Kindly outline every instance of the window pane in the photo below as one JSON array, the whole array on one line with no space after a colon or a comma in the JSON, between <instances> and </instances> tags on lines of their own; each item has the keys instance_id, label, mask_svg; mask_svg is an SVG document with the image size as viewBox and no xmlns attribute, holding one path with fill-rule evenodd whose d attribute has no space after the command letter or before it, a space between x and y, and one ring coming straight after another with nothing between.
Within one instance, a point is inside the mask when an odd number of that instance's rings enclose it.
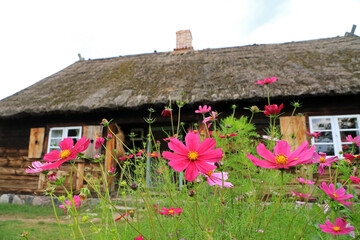
<instances>
[{"instance_id":1,"label":"window pane","mask_svg":"<svg viewBox=\"0 0 360 240\"><path fill-rule=\"evenodd\" d=\"M51 138L62 138L63 130L61 129L59 130L52 130L51 133Z\"/></svg>"},{"instance_id":2,"label":"window pane","mask_svg":"<svg viewBox=\"0 0 360 240\"><path fill-rule=\"evenodd\" d=\"M58 151L62 150L58 147L59 148L54 147L50 147L49 150L49 152L53 150L60 150Z\"/></svg>"},{"instance_id":3,"label":"window pane","mask_svg":"<svg viewBox=\"0 0 360 240\"><path fill-rule=\"evenodd\" d=\"M50 147L58 147L59 146L59 142L63 139L51 139L50 143Z\"/></svg>"},{"instance_id":4,"label":"window pane","mask_svg":"<svg viewBox=\"0 0 360 240\"><path fill-rule=\"evenodd\" d=\"M68 132L68 137L78 137L79 135L80 129L69 129Z\"/></svg>"},{"instance_id":5,"label":"window pane","mask_svg":"<svg viewBox=\"0 0 360 240\"><path fill-rule=\"evenodd\" d=\"M356 155L360 154L359 153L360 147L358 147L352 144L342 144L342 149L343 153L352 153Z\"/></svg>"},{"instance_id":6,"label":"window pane","mask_svg":"<svg viewBox=\"0 0 360 240\"><path fill-rule=\"evenodd\" d=\"M326 155L330 155L334 156L335 155L334 151L334 147L335 146L331 145L325 144L327 145L315 145L317 153L318 152L322 152L328 154Z\"/></svg>"},{"instance_id":7,"label":"window pane","mask_svg":"<svg viewBox=\"0 0 360 240\"><path fill-rule=\"evenodd\" d=\"M333 142L332 133L333 132L328 131L330 132L321 132L320 136L316 139L315 138L315 143L331 143Z\"/></svg>"},{"instance_id":8,"label":"window pane","mask_svg":"<svg viewBox=\"0 0 360 240\"><path fill-rule=\"evenodd\" d=\"M358 136L358 131L340 131L341 142L348 142L346 139L347 136L350 135L354 138L354 137Z\"/></svg>"},{"instance_id":9,"label":"window pane","mask_svg":"<svg viewBox=\"0 0 360 240\"><path fill-rule=\"evenodd\" d=\"M312 123L313 129L314 131L323 130L331 130L331 123L330 118L324 118L322 119L312 119Z\"/></svg>"},{"instance_id":10,"label":"window pane","mask_svg":"<svg viewBox=\"0 0 360 240\"><path fill-rule=\"evenodd\" d=\"M339 129L352 129L356 128L355 129L359 128L357 121L357 118L338 118L338 121Z\"/></svg>"}]
</instances>

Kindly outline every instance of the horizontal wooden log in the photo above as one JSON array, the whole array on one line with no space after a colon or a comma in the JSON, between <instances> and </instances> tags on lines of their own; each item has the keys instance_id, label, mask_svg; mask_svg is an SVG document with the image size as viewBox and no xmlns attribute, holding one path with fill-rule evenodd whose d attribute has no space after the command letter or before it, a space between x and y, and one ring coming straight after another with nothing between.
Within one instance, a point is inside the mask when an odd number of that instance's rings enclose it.
<instances>
[{"instance_id":1,"label":"horizontal wooden log","mask_svg":"<svg viewBox=\"0 0 360 240\"><path fill-rule=\"evenodd\" d=\"M14 168L2 167L0 167L0 174L13 175L15 175L15 171L16 172Z\"/></svg>"},{"instance_id":2,"label":"horizontal wooden log","mask_svg":"<svg viewBox=\"0 0 360 240\"><path fill-rule=\"evenodd\" d=\"M29 188L33 189L37 189L38 185L38 180L34 181L22 180L15 180L17 179L10 180L6 180L0 179L0 188L4 187L9 188L13 188L20 189L25 188L23 189Z\"/></svg>"},{"instance_id":3,"label":"horizontal wooden log","mask_svg":"<svg viewBox=\"0 0 360 240\"><path fill-rule=\"evenodd\" d=\"M5 158L1 157L0 160L0 167L7 166L9 161L7 158Z\"/></svg>"},{"instance_id":4,"label":"horizontal wooden log","mask_svg":"<svg viewBox=\"0 0 360 240\"><path fill-rule=\"evenodd\" d=\"M16 175L10 175L0 174L0 180L25 180L34 181L38 181L38 177L39 178L37 175L25 175L27 176L20 175L22 176Z\"/></svg>"}]
</instances>

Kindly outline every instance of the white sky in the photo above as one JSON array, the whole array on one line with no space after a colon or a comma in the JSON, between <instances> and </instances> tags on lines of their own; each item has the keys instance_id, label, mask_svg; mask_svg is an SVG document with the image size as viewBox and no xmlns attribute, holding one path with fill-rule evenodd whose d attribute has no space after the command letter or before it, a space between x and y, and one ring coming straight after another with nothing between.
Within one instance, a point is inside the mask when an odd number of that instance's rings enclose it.
<instances>
[{"instance_id":1,"label":"white sky","mask_svg":"<svg viewBox=\"0 0 360 240\"><path fill-rule=\"evenodd\" d=\"M193 45L195 50L269 43L276 43L342 36L346 31L350 32L353 24L357 25L355 35L360 35L360 0L211 0L184 0L180 1L164 0L104 0L100 1L82 0L6 0L0 2L0 99L7 97L63 69L77 61L79 52L86 59L92 59L144 53L172 51L176 46L175 34L177 30L190 29L193 37Z\"/></svg>"}]
</instances>

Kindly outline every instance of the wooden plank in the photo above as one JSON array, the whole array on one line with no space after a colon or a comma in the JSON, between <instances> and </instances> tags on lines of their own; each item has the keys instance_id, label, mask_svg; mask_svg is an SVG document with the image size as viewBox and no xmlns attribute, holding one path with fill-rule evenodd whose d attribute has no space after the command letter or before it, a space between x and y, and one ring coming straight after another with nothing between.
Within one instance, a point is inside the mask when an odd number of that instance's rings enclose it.
<instances>
[{"instance_id":1,"label":"wooden plank","mask_svg":"<svg viewBox=\"0 0 360 240\"><path fill-rule=\"evenodd\" d=\"M105 172L107 172L113 167L115 162L114 158L116 158L116 154L113 153L113 149L115 149L115 138L113 138L106 142L105 165L104 166L104 168ZM111 185L111 179L108 175L107 177L107 181L109 186ZM107 134L109 134L111 133L108 129L107 132Z\"/></svg>"},{"instance_id":2,"label":"wooden plank","mask_svg":"<svg viewBox=\"0 0 360 240\"><path fill-rule=\"evenodd\" d=\"M11 174L15 174L15 169L13 168L4 167L0 167L0 174L11 175Z\"/></svg>"},{"instance_id":3,"label":"wooden plank","mask_svg":"<svg viewBox=\"0 0 360 240\"><path fill-rule=\"evenodd\" d=\"M100 125L91 125L89 126L84 126L83 129L83 137L90 139L90 144L86 151L85 149L84 155L91 157L95 156L96 154L100 154L101 152L101 146L99 149L95 149L95 142L97 137L101 137L102 135L102 126Z\"/></svg>"},{"instance_id":4,"label":"wooden plank","mask_svg":"<svg viewBox=\"0 0 360 240\"><path fill-rule=\"evenodd\" d=\"M79 172L77 172L76 179L76 190L80 190L83 187L84 181L82 177L83 176L84 176L85 163L78 163L77 166ZM80 174L81 172L81 176Z\"/></svg>"},{"instance_id":5,"label":"wooden plank","mask_svg":"<svg viewBox=\"0 0 360 240\"><path fill-rule=\"evenodd\" d=\"M0 179L0 189L3 186L8 187L20 189L22 188L26 189L27 188L37 188L38 184L38 181L18 180L10 180L12 181Z\"/></svg>"},{"instance_id":6,"label":"wooden plank","mask_svg":"<svg viewBox=\"0 0 360 240\"><path fill-rule=\"evenodd\" d=\"M30 135L28 155L29 158L41 158L43 153L43 147L45 132L45 128L31 128Z\"/></svg>"},{"instance_id":7,"label":"wooden plank","mask_svg":"<svg viewBox=\"0 0 360 240\"><path fill-rule=\"evenodd\" d=\"M280 117L280 127L282 136L282 140L284 140L288 142L292 148L293 149L297 148L298 147L305 141L306 141L306 125L305 116L292 116L294 117L286 116L282 116L284 117Z\"/></svg>"},{"instance_id":8,"label":"wooden plank","mask_svg":"<svg viewBox=\"0 0 360 240\"><path fill-rule=\"evenodd\" d=\"M34 175L21 176L17 175L8 175L0 174L0 179L5 180L23 180L36 181L38 180L38 176L34 174Z\"/></svg>"}]
</instances>

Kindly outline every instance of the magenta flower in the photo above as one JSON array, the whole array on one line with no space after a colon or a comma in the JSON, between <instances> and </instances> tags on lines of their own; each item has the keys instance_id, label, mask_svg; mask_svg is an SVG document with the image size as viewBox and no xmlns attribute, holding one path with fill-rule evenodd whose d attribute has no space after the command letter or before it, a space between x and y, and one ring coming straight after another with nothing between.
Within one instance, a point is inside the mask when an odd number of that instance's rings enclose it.
<instances>
[{"instance_id":1,"label":"magenta flower","mask_svg":"<svg viewBox=\"0 0 360 240\"><path fill-rule=\"evenodd\" d=\"M175 209L172 207L171 207L168 209L164 207L162 209L163 212L159 211L159 214L164 215L179 215L183 210L184 209L175 208Z\"/></svg>"},{"instance_id":2,"label":"magenta flower","mask_svg":"<svg viewBox=\"0 0 360 240\"><path fill-rule=\"evenodd\" d=\"M321 132L315 132L311 133L307 131L306 130L306 134L315 138L316 140L321 134Z\"/></svg>"},{"instance_id":3,"label":"magenta flower","mask_svg":"<svg viewBox=\"0 0 360 240\"><path fill-rule=\"evenodd\" d=\"M226 172L219 173L215 173L212 171L211 171L205 174L201 173L201 174L207 178L207 181L210 186L218 185L221 189L222 188L224 184L224 187L229 188L234 186L229 182L225 182L228 178L228 173Z\"/></svg>"},{"instance_id":4,"label":"magenta flower","mask_svg":"<svg viewBox=\"0 0 360 240\"><path fill-rule=\"evenodd\" d=\"M209 117L206 117L203 121L204 124L210 121L216 121L217 119L216 120L217 113L214 111L212 111Z\"/></svg>"},{"instance_id":5,"label":"magenta flower","mask_svg":"<svg viewBox=\"0 0 360 240\"><path fill-rule=\"evenodd\" d=\"M42 163L39 161L35 161L33 162L32 163L32 167L29 166L25 171L27 172L25 173L38 173L44 171L43 167L52 163L45 162L47 163Z\"/></svg>"},{"instance_id":6,"label":"magenta flower","mask_svg":"<svg viewBox=\"0 0 360 240\"><path fill-rule=\"evenodd\" d=\"M199 109L200 110L195 110L195 113L200 113L201 114L206 113L210 111L211 111L211 106L208 107L207 105L201 106L200 104Z\"/></svg>"},{"instance_id":7,"label":"magenta flower","mask_svg":"<svg viewBox=\"0 0 360 240\"><path fill-rule=\"evenodd\" d=\"M112 139L113 137L114 136L110 133L106 135L108 136L107 137L108 139Z\"/></svg>"},{"instance_id":8,"label":"magenta flower","mask_svg":"<svg viewBox=\"0 0 360 240\"><path fill-rule=\"evenodd\" d=\"M321 224L319 226L322 231L326 233L330 233L333 235L341 235L339 234L345 235L350 233L350 232L354 230L354 227L346 227L347 224L345 220L341 218L336 218L335 220L335 224L334 224L329 221L325 221L325 225Z\"/></svg>"},{"instance_id":9,"label":"magenta flower","mask_svg":"<svg viewBox=\"0 0 360 240\"><path fill-rule=\"evenodd\" d=\"M143 235L141 235L133 239L136 240L143 240L145 239L141 236ZM151 240L151 239L150 238L150 240Z\"/></svg>"},{"instance_id":10,"label":"magenta flower","mask_svg":"<svg viewBox=\"0 0 360 240\"><path fill-rule=\"evenodd\" d=\"M113 167L111 167L109 171L108 169L108 173L111 175L114 175L115 173L115 168Z\"/></svg>"},{"instance_id":11,"label":"magenta flower","mask_svg":"<svg viewBox=\"0 0 360 240\"><path fill-rule=\"evenodd\" d=\"M313 182L310 180L305 180L302 178L300 178L296 177L296 180L303 184L313 185L315 182Z\"/></svg>"},{"instance_id":12,"label":"magenta flower","mask_svg":"<svg viewBox=\"0 0 360 240\"><path fill-rule=\"evenodd\" d=\"M279 106L275 104L271 105L265 105L265 109L264 114L270 116L275 116L279 115L279 114L283 107L283 104L282 104Z\"/></svg>"},{"instance_id":13,"label":"magenta flower","mask_svg":"<svg viewBox=\"0 0 360 240\"><path fill-rule=\"evenodd\" d=\"M239 135L237 133L233 133L231 134L219 135L220 138L228 138L233 137Z\"/></svg>"},{"instance_id":14,"label":"magenta flower","mask_svg":"<svg viewBox=\"0 0 360 240\"><path fill-rule=\"evenodd\" d=\"M360 178L352 176L349 177L349 178L353 183L358 184L360 183Z\"/></svg>"},{"instance_id":15,"label":"magenta flower","mask_svg":"<svg viewBox=\"0 0 360 240\"><path fill-rule=\"evenodd\" d=\"M52 182L55 182L61 178L55 173L51 173L53 174L48 175L48 180Z\"/></svg>"},{"instance_id":16,"label":"magenta flower","mask_svg":"<svg viewBox=\"0 0 360 240\"><path fill-rule=\"evenodd\" d=\"M172 113L172 109L165 107L166 108L162 111L161 116L166 117L171 117Z\"/></svg>"},{"instance_id":17,"label":"magenta flower","mask_svg":"<svg viewBox=\"0 0 360 240\"><path fill-rule=\"evenodd\" d=\"M132 158L135 156L132 154L128 155L126 155L122 157L119 157L119 160L124 161Z\"/></svg>"},{"instance_id":18,"label":"magenta flower","mask_svg":"<svg viewBox=\"0 0 360 240\"><path fill-rule=\"evenodd\" d=\"M145 154L150 157L157 158L161 157L161 155L156 152L154 152L152 153Z\"/></svg>"},{"instance_id":19,"label":"magenta flower","mask_svg":"<svg viewBox=\"0 0 360 240\"><path fill-rule=\"evenodd\" d=\"M61 150L61 152L57 150L53 150L49 153L45 154L44 159L44 160L48 162L53 162L50 164L45 165L41 168L44 170L53 169L60 167L60 165L67 161L72 159L76 159L78 153L85 151L88 147L90 142L90 140L85 137L82 137L82 138L78 140L74 147L74 140L71 138L66 138L58 144Z\"/></svg>"},{"instance_id":20,"label":"magenta flower","mask_svg":"<svg viewBox=\"0 0 360 240\"><path fill-rule=\"evenodd\" d=\"M305 194L297 192L294 192L290 190L290 192L291 192L293 196L297 196L301 197L305 199L316 199L314 198L309 196L312 194Z\"/></svg>"},{"instance_id":21,"label":"magenta flower","mask_svg":"<svg viewBox=\"0 0 360 240\"><path fill-rule=\"evenodd\" d=\"M325 192L328 196L337 201L345 205L349 205L354 203L352 202L347 202L342 200L344 200L353 198L353 195L351 194L345 194L346 192L344 188L340 188L335 191L335 185L331 183L328 187L326 183L327 182L322 182L322 185L318 187Z\"/></svg>"},{"instance_id":22,"label":"magenta flower","mask_svg":"<svg viewBox=\"0 0 360 240\"><path fill-rule=\"evenodd\" d=\"M258 81L254 83L256 84L264 85L266 84L270 84L274 82L279 78L275 77L272 77L271 79L267 78L266 78L262 81L260 80L256 80Z\"/></svg>"},{"instance_id":23,"label":"magenta flower","mask_svg":"<svg viewBox=\"0 0 360 240\"><path fill-rule=\"evenodd\" d=\"M311 162L311 158L315 150L315 146L308 148L308 142L306 141L301 144L297 149L290 153L291 149L289 144L285 141L279 140L274 148L274 154L270 151L266 149L265 145L261 142L257 147L257 153L266 160L259 159L252 155L247 152L247 157L251 160L254 165L266 168L280 169L283 168L288 169L288 168L296 165L305 164Z\"/></svg>"},{"instance_id":24,"label":"magenta flower","mask_svg":"<svg viewBox=\"0 0 360 240\"><path fill-rule=\"evenodd\" d=\"M74 195L73 198L73 203L77 210L78 209L79 209L81 205L81 203L80 196L78 195ZM71 200L67 200L66 202L65 200L65 205L59 205L59 207L64 209L66 215L67 213L67 209L72 207L72 202Z\"/></svg>"},{"instance_id":25,"label":"magenta flower","mask_svg":"<svg viewBox=\"0 0 360 240\"><path fill-rule=\"evenodd\" d=\"M104 144L105 140L103 137L97 137L95 143L95 149L98 149L99 148Z\"/></svg>"},{"instance_id":26,"label":"magenta flower","mask_svg":"<svg viewBox=\"0 0 360 240\"><path fill-rule=\"evenodd\" d=\"M186 169L185 174L185 179L188 181L192 181L196 179L200 172L205 173L205 174L215 169L217 167L213 163L220 161L222 158L223 153L220 148L214 149L216 143L214 139L210 138L206 138L200 144L200 136L197 134L191 132L186 135L185 140L186 146L182 142L175 138L170 139L168 146L170 150L174 151L174 153L167 151L163 152L163 158L170 160L168 163L174 170L180 172Z\"/></svg>"},{"instance_id":27,"label":"magenta flower","mask_svg":"<svg viewBox=\"0 0 360 240\"><path fill-rule=\"evenodd\" d=\"M335 162L339 160L337 156L328 158L326 158L326 153L319 152L319 154L315 152L314 151L313 159L314 157L313 163L320 163L318 170L318 173L321 175L323 175L324 171L324 166L328 166L329 167L331 166L333 162Z\"/></svg>"},{"instance_id":28,"label":"magenta flower","mask_svg":"<svg viewBox=\"0 0 360 240\"><path fill-rule=\"evenodd\" d=\"M346 141L354 143L358 146L360 146L360 136L356 136L354 139L351 135L349 135L346 137Z\"/></svg>"}]
</instances>

